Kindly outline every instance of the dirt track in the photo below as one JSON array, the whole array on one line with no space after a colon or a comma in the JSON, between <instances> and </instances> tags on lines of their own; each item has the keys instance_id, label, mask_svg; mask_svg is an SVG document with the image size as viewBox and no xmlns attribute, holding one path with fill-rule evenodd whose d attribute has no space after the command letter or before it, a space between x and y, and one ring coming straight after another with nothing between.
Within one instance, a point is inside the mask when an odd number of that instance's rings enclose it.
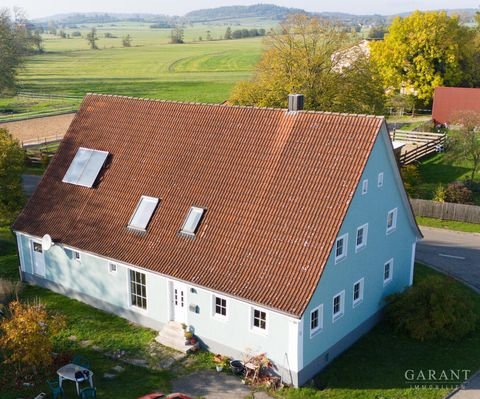
<instances>
[{"instance_id":1,"label":"dirt track","mask_svg":"<svg viewBox=\"0 0 480 399\"><path fill-rule=\"evenodd\" d=\"M60 139L64 136L75 114L73 113L60 115L35 118L19 121L0 123L0 128L5 128L16 138L22 142L27 140L42 139L49 137L56 136Z\"/></svg>"}]
</instances>

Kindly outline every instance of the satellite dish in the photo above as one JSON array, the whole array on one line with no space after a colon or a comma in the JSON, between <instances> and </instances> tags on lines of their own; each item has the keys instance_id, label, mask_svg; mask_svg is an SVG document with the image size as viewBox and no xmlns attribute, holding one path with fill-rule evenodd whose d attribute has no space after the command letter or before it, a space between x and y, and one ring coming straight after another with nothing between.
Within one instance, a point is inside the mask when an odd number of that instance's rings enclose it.
<instances>
[{"instance_id":1,"label":"satellite dish","mask_svg":"<svg viewBox=\"0 0 480 399\"><path fill-rule=\"evenodd\" d=\"M54 245L51 237L49 234L45 234L42 238L42 249L43 251L47 251Z\"/></svg>"}]
</instances>

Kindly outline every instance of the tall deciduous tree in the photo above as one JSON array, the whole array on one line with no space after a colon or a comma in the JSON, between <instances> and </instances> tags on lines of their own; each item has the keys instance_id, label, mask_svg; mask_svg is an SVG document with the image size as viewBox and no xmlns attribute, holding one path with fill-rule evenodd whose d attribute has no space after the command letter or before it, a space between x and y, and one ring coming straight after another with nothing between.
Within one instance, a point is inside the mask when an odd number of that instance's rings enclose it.
<instances>
[{"instance_id":1,"label":"tall deciduous tree","mask_svg":"<svg viewBox=\"0 0 480 399\"><path fill-rule=\"evenodd\" d=\"M471 180L475 180L475 175L480 166L480 113L473 111L462 111L453 117L453 123L457 127L450 130L449 135L450 140L449 151L449 156L456 159L463 158L471 163Z\"/></svg>"},{"instance_id":2,"label":"tall deciduous tree","mask_svg":"<svg viewBox=\"0 0 480 399\"><path fill-rule=\"evenodd\" d=\"M90 32L86 35L86 39L88 42L91 49L98 49L98 47L96 43L98 39L97 33L96 32L96 28L93 27Z\"/></svg>"},{"instance_id":3,"label":"tall deciduous tree","mask_svg":"<svg viewBox=\"0 0 480 399\"><path fill-rule=\"evenodd\" d=\"M12 221L19 210L23 207L24 201L24 195L22 189L22 182L21 177L24 167L24 153L17 140L13 139L6 129L0 129L0 223L7 223Z\"/></svg>"},{"instance_id":4,"label":"tall deciduous tree","mask_svg":"<svg viewBox=\"0 0 480 399\"><path fill-rule=\"evenodd\" d=\"M450 17L444 12L423 12L417 11L405 18L398 17L394 19L383 41L378 41L371 44L371 58L377 64L385 85L393 92L398 92L402 86L406 93L414 93L418 99L427 104L431 101L434 88L442 85L453 86L462 84L467 86L474 84L468 77L474 64L472 60L474 53L474 41L475 33L473 29L460 25L458 17Z\"/></svg>"},{"instance_id":5,"label":"tall deciduous tree","mask_svg":"<svg viewBox=\"0 0 480 399\"><path fill-rule=\"evenodd\" d=\"M230 102L237 104L280 107L285 107L289 93L301 93L305 95L305 108L314 110L369 113L381 113L383 109L383 91L381 83L376 77L373 66L365 55L360 52L345 63L345 55L352 46L346 33L329 22L303 15L295 15L282 22L279 29L270 33L266 39L267 48L256 68L256 75L252 82L239 82L231 93Z\"/></svg>"}]
</instances>

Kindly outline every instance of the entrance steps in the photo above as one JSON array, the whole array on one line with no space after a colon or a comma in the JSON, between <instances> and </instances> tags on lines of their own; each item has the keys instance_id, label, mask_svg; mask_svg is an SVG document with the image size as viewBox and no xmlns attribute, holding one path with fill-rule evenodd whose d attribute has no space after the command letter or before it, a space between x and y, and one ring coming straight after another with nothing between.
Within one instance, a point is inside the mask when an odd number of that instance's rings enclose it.
<instances>
[{"instance_id":1,"label":"entrance steps","mask_svg":"<svg viewBox=\"0 0 480 399\"><path fill-rule=\"evenodd\" d=\"M198 349L198 342L193 345L185 343L184 330L182 324L174 321L170 321L164 326L155 339L157 342L163 345L174 349L184 353L189 353L190 351L194 351Z\"/></svg>"}]
</instances>

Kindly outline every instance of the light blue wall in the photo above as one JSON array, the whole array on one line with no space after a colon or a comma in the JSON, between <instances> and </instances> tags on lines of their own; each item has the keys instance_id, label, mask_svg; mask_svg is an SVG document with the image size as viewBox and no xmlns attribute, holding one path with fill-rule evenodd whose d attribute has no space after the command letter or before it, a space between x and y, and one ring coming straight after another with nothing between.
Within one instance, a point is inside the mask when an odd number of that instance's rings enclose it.
<instances>
[{"instance_id":1,"label":"light blue wall","mask_svg":"<svg viewBox=\"0 0 480 399\"><path fill-rule=\"evenodd\" d=\"M348 253L345 259L336 264L333 249L319 284L304 315L303 354L303 365L306 366L321 355L327 353L337 342L378 312L383 305L385 296L404 289L409 284L412 255L412 245L416 240L416 234L406 214L410 211L402 201L399 187L396 183L394 171L385 148L385 139L387 132L383 129L376 142L338 236L348 233ZM310 311L323 303L323 330L310 339ZM332 323L333 296L345 289L345 305L344 316ZM357 228L368 222L368 233L367 246L359 252L355 253L355 245ZM363 302L353 308L353 284L364 277L364 295ZM386 234L387 212L398 207L397 226L394 232ZM384 287L383 277L384 263L394 257L393 280ZM362 181L368 178L368 194L362 195ZM377 177L380 172L384 173L383 187L377 187Z\"/></svg>"},{"instance_id":2,"label":"light blue wall","mask_svg":"<svg viewBox=\"0 0 480 399\"><path fill-rule=\"evenodd\" d=\"M61 293L84 301L94 306L113 312L150 327L159 328L169 321L171 302L168 289L171 282L167 277L139 269L146 274L147 294L147 311L133 310L129 303L129 266L117 262L117 272L109 272L109 260L98 256L79 251L81 255L80 262L74 259L73 250L61 245L56 245L44 252L46 268L45 278L34 277L31 264L31 238L17 232L18 240L22 251L23 269L27 281L38 284ZM237 357L248 354L253 355L264 352L277 364L282 367L285 363L285 354L294 361L298 352L289 345L290 337L297 341L298 333L291 331L292 323L298 328L297 321L285 315L259 307L267 313L267 329L265 332L252 329L251 305L233 298L223 296L227 301L227 320L214 316L213 305L213 292L185 283L186 323L193 326L196 334L206 343L210 350ZM193 305L198 308L198 313L188 309Z\"/></svg>"}]
</instances>

